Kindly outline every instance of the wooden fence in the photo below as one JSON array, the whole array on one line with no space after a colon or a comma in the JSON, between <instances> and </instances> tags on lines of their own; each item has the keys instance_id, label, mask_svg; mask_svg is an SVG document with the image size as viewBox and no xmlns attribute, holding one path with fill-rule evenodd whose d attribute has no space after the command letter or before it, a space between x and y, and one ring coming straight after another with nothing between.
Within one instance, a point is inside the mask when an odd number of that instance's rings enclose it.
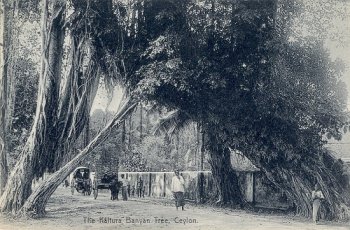
<instances>
[{"instance_id":1,"label":"wooden fence","mask_svg":"<svg viewBox=\"0 0 350 230\"><path fill-rule=\"evenodd\" d=\"M237 173L241 187L241 190L246 200L247 201L253 204L264 204L277 206L282 204L289 205L288 201L284 198L284 194L265 181L263 175L258 171L242 171ZM130 189L131 196L134 189L134 196L136 196L137 181L142 178L144 186L144 196L160 198L165 198L172 199L171 185L171 181L174 174L173 172L119 172L118 175L125 174L127 180L129 180ZM179 173L183 176L185 183L185 199L198 203L204 202L216 195L217 191L214 184L212 175L210 171L184 171Z\"/></svg>"}]
</instances>

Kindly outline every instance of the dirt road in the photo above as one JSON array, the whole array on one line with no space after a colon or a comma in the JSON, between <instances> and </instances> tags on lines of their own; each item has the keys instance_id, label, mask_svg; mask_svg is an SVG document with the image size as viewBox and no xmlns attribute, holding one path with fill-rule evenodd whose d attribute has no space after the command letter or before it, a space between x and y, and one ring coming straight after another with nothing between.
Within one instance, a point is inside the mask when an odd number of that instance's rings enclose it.
<instances>
[{"instance_id":1,"label":"dirt road","mask_svg":"<svg viewBox=\"0 0 350 230\"><path fill-rule=\"evenodd\" d=\"M173 205L159 204L146 199L132 199L128 201L110 201L108 192L100 193L98 198L95 201L92 196L84 196L80 194L70 195L70 189L60 187L53 195L47 207L48 214L45 218L36 220L7 220L3 218L0 219L0 229L7 230L30 229L46 229L50 230L59 229L101 229L105 230L112 229L213 229L237 229L241 230L250 229L274 229L278 230L291 229L303 229L308 230L315 229L319 230L326 229L350 229L350 224L339 224L332 222L323 222L316 226L310 220L284 215L274 215L251 213L245 211L235 210L232 211L228 210L190 206L184 211L176 211Z\"/></svg>"}]
</instances>

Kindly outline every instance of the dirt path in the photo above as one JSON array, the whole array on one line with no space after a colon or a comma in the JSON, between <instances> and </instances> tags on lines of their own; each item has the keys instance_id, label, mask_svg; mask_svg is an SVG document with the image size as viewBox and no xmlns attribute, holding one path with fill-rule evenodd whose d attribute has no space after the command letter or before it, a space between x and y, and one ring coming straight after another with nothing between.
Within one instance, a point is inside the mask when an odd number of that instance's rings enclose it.
<instances>
[{"instance_id":1,"label":"dirt path","mask_svg":"<svg viewBox=\"0 0 350 230\"><path fill-rule=\"evenodd\" d=\"M35 220L7 220L3 218L0 219L0 229L6 230L29 229L46 229L50 230L59 229L101 229L105 230L112 229L213 229L237 229L241 230L250 229L288 229L315 229L319 230L326 229L350 229L350 225L340 224L328 222L324 222L316 226L307 220L290 216L280 215L255 214L242 211L197 207L191 206L185 211L176 211L173 205L156 204L153 201L145 200L132 199L128 201L109 201L109 193L100 193L96 201L90 196L83 196L79 194L70 195L70 190L61 187L55 193L50 200L47 209L48 213L46 218Z\"/></svg>"}]
</instances>

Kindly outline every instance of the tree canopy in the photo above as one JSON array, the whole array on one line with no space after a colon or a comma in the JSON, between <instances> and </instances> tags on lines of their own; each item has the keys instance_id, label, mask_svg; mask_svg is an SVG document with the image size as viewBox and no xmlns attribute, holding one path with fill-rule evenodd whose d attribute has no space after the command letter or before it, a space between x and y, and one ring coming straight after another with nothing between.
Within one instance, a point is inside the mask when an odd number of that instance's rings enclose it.
<instances>
[{"instance_id":1,"label":"tree canopy","mask_svg":"<svg viewBox=\"0 0 350 230\"><path fill-rule=\"evenodd\" d=\"M128 73L130 77L126 82L129 87L147 100L153 100L167 107L177 109L183 114L182 119L189 119L202 123L205 130L225 146L242 151L250 160L264 171L272 181L287 192L300 210L307 216L311 208L307 198L297 195L299 190L304 194L310 192L314 183L319 180L324 190L329 185L346 192L341 189L342 174L332 174L332 165L338 164L323 147L325 134L329 137L341 138L342 129L349 119L346 110L346 88L340 77L342 66L332 60L320 41L310 39L300 42L290 42L288 32L290 14L297 12L298 5L269 1L259 1L233 2L221 1L210 2L200 1L177 4L170 2L160 4L151 2L145 5L135 23L136 32L125 40L134 41L131 51L138 52L137 61L133 61ZM333 191L329 193L328 200L333 200L328 205L331 215L339 211L341 205L334 201L341 197ZM295 182L290 186L290 176Z\"/></svg>"},{"instance_id":2,"label":"tree canopy","mask_svg":"<svg viewBox=\"0 0 350 230\"><path fill-rule=\"evenodd\" d=\"M43 9L43 49L37 109L33 129L16 170L34 173L40 177L46 169L56 171L86 125L99 80L102 74L107 86L117 82L124 87L133 107L140 101L147 101L174 111L170 117L178 125L191 121L198 123L204 135L203 143L210 154L210 163L219 193L220 202L244 205L236 175L230 164L230 150L238 150L263 172L270 181L285 192L295 204L298 212L310 216L311 208L308 196L316 182L320 183L327 201L326 208L330 218L347 216L350 198L346 191L348 184L344 179L342 162L337 160L323 147L326 137L340 138L344 126L348 125L348 115L346 111L346 88L341 79L341 64L331 60L320 39L291 39L290 29L293 17L297 17L302 7L299 1L255 0L247 1L207 0L189 1L154 0L150 1L88 1L72 0L68 6L65 1L57 0L49 8L46 0ZM62 60L68 52L67 74L62 78ZM65 37L70 37L69 48L63 50ZM125 145L125 120L120 142ZM151 145L159 140L144 139ZM7 186L6 197L14 190ZM30 186L33 176L28 179L26 186ZM82 152L86 153L91 150L88 145ZM20 207L23 203L21 199L15 206ZM24 181L14 175L14 181ZM142 126L139 134L142 140ZM34 165L24 165L28 161ZM72 11L68 16L67 9Z\"/></svg>"}]
</instances>

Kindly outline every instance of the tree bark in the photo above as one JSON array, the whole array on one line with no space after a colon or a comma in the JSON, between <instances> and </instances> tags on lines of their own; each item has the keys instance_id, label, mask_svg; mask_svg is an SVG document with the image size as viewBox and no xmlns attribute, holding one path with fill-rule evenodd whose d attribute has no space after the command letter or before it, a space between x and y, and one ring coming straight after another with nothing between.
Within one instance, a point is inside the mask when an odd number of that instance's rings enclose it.
<instances>
[{"instance_id":1,"label":"tree bark","mask_svg":"<svg viewBox=\"0 0 350 230\"><path fill-rule=\"evenodd\" d=\"M96 137L75 157L68 163L59 170L54 173L50 178L42 183L32 194L27 200L22 209L20 214L31 217L39 217L45 215L45 207L50 197L57 188L63 181L74 169L80 165L83 160L87 157L89 153L106 139L113 129L115 127L120 125L128 114L130 114L137 104L128 98L120 110L114 117Z\"/></svg>"},{"instance_id":2,"label":"tree bark","mask_svg":"<svg viewBox=\"0 0 350 230\"><path fill-rule=\"evenodd\" d=\"M142 142L143 136L143 109L142 102L140 102L140 143Z\"/></svg>"},{"instance_id":3,"label":"tree bark","mask_svg":"<svg viewBox=\"0 0 350 230\"><path fill-rule=\"evenodd\" d=\"M112 1L94 1L85 2L73 1L74 12L70 18L69 22L70 26L70 35L71 39L70 56L71 63L69 73L60 94L60 99L57 126L59 137L54 145L49 157L51 164L46 166L53 171L57 170L67 158L66 155L75 154L71 152L72 147L76 140L81 134L86 124L88 124L92 103L96 95L101 73L109 75L105 62L100 58L110 55L111 50L107 49L105 44L110 42L103 39L107 39L100 35L105 33L104 28L100 26L108 19L110 21L113 16ZM91 16L91 20L87 22L86 15Z\"/></svg>"},{"instance_id":4,"label":"tree bark","mask_svg":"<svg viewBox=\"0 0 350 230\"><path fill-rule=\"evenodd\" d=\"M86 124L84 130L85 128L84 136L83 147L87 146L90 141L90 119L91 118L87 117Z\"/></svg>"},{"instance_id":5,"label":"tree bark","mask_svg":"<svg viewBox=\"0 0 350 230\"><path fill-rule=\"evenodd\" d=\"M125 153L126 141L126 123L125 119L122 123L122 138L121 136L122 140L122 148Z\"/></svg>"},{"instance_id":6,"label":"tree bark","mask_svg":"<svg viewBox=\"0 0 350 230\"><path fill-rule=\"evenodd\" d=\"M15 17L19 11L15 1L7 0L2 0L0 3L1 7L0 18L0 56L0 107L0 141L0 196L3 192L8 178L8 156L10 141L8 140L12 127L12 114L14 113L15 83L16 46L18 41L18 29L15 25Z\"/></svg>"},{"instance_id":7,"label":"tree bark","mask_svg":"<svg viewBox=\"0 0 350 230\"><path fill-rule=\"evenodd\" d=\"M133 125L132 122L132 114L130 114L128 121L129 125L128 130L128 150L132 149L131 148L132 134Z\"/></svg>"},{"instance_id":8,"label":"tree bark","mask_svg":"<svg viewBox=\"0 0 350 230\"><path fill-rule=\"evenodd\" d=\"M57 124L57 129L59 134L59 138L57 138L50 155L51 163L48 167L53 171L56 171L62 164L67 154L71 154L70 151L76 140L82 132L88 123L93 100L96 94L100 77L99 76L99 69L92 57L90 60L90 70L83 76L82 80L79 80L80 77L72 73L69 74L68 79L71 79L66 84L66 88L61 95L62 101L60 106ZM78 89L84 89L79 95L77 92ZM86 130L85 136L89 136ZM79 69L79 66L75 67ZM77 82L81 82L78 85Z\"/></svg>"},{"instance_id":9,"label":"tree bark","mask_svg":"<svg viewBox=\"0 0 350 230\"><path fill-rule=\"evenodd\" d=\"M46 89L48 90L46 98L42 100L45 105L46 109L42 111L44 114L44 121L46 124L43 128L44 136L43 143L40 144L44 146L42 153L42 158L35 167L35 176L39 177L43 175L44 171L49 168L45 162L51 162L51 159L47 156L54 151L56 142L60 134L58 131L57 122L59 103L61 79L61 72L64 37L64 28L63 28L65 16L65 0L56 0L53 5L52 18L48 19L47 16L43 15L43 26L42 30L43 38L43 60L42 75L45 80L43 82L47 81L48 83ZM40 85L39 87L39 94L40 92ZM48 24L48 26L44 25Z\"/></svg>"},{"instance_id":10,"label":"tree bark","mask_svg":"<svg viewBox=\"0 0 350 230\"><path fill-rule=\"evenodd\" d=\"M57 0L52 3L53 7L50 18L50 23L48 23L48 7L49 1L44 1L42 34L43 38L42 47L42 71L40 76L37 108L33 128L11 177L11 183L15 186L6 186L4 195L0 198L0 207L2 211L16 213L22 205L31 192L31 184L34 177L41 176L47 169L54 171L60 166L70 148L83 130L89 116L93 98L96 93L97 85L99 81L99 67L101 63L97 56L104 54L104 48L98 49L100 40L93 38L100 35L95 26L87 23L85 27L72 27L72 67L65 86L61 87L60 79L63 44L64 38L65 0ZM86 23L85 16L86 10L95 11L79 3L74 9L83 13L74 15L75 24ZM106 8L105 2L94 1L93 7L100 9L101 4ZM82 50L88 46L96 50Z\"/></svg>"},{"instance_id":11,"label":"tree bark","mask_svg":"<svg viewBox=\"0 0 350 230\"><path fill-rule=\"evenodd\" d=\"M294 203L295 210L296 214L311 218L312 212L312 202L311 193L316 183L320 184L325 200L322 204L321 211L323 218L332 219L348 219L350 216L350 210L349 177L343 162L339 159L335 159L333 155L319 143L320 137L310 135L313 131L308 132L306 131L294 130L286 125L282 130L289 130L289 133L282 134L264 132L256 126L255 133L249 130L248 134L240 130L240 136L235 138L231 135L236 146L230 146L242 152L253 164L261 170L274 185L287 195L288 199ZM297 139L290 138L299 136ZM283 124L277 124L281 127ZM303 142L302 146L299 142Z\"/></svg>"},{"instance_id":12,"label":"tree bark","mask_svg":"<svg viewBox=\"0 0 350 230\"><path fill-rule=\"evenodd\" d=\"M0 211L16 213L22 206L25 200L30 196L32 181L36 173L37 169L43 162L42 155L50 141L49 137L53 137L51 133L47 133L48 128L52 128L50 119L54 119L52 115L57 108L55 101L57 99L61 58L60 54L63 47L63 41L62 30L65 8L65 3L57 0L54 4L54 11L52 15L50 31L50 38L46 36L48 7L48 3L46 0L43 5L43 41L42 70L39 82L38 99L36 113L32 130L19 159L10 177L3 194L0 199Z\"/></svg>"},{"instance_id":13,"label":"tree bark","mask_svg":"<svg viewBox=\"0 0 350 230\"><path fill-rule=\"evenodd\" d=\"M6 121L5 125L8 134L12 128L12 116L14 112L15 98L15 90L16 78L15 80L16 65L17 61L16 60L18 53L16 48L19 41L18 36L18 27L16 24L16 18L19 10L16 1L10 0L3 0L4 12L4 26L3 31L4 35L3 39L4 57L3 74L6 74L6 83L7 87L6 92L6 112L5 117ZM5 148L7 152L8 149L9 140L5 140Z\"/></svg>"},{"instance_id":14,"label":"tree bark","mask_svg":"<svg viewBox=\"0 0 350 230\"><path fill-rule=\"evenodd\" d=\"M204 161L205 145L205 134L200 125L198 125L198 135L202 136L201 137L201 141L198 141L200 144L201 142L200 147L200 170L203 171L204 169Z\"/></svg>"},{"instance_id":15,"label":"tree bark","mask_svg":"<svg viewBox=\"0 0 350 230\"><path fill-rule=\"evenodd\" d=\"M346 175L343 163L339 160L335 159L330 153L325 150L319 150L318 154L311 155L301 161L296 165L290 162L282 161L278 164L262 160L260 155L253 151L246 151L242 153L255 165L260 168L270 181L279 188L286 193L287 197L294 203L296 214L308 217L312 217L312 201L311 194L315 184L319 183L322 191L325 197L321 210L324 219L348 219L350 216L349 202L350 204L350 196L348 191L349 187L349 179Z\"/></svg>"},{"instance_id":16,"label":"tree bark","mask_svg":"<svg viewBox=\"0 0 350 230\"><path fill-rule=\"evenodd\" d=\"M205 134L206 132L205 145L206 149L209 153L210 158L209 162L211 166L212 173L218 192L218 199L217 203L225 205L243 205L244 203L243 197L240 189L237 176L231 165L230 154L229 148L224 145L212 129L210 132L207 128Z\"/></svg>"},{"instance_id":17,"label":"tree bark","mask_svg":"<svg viewBox=\"0 0 350 230\"><path fill-rule=\"evenodd\" d=\"M2 194L5 186L7 182L8 173L7 160L6 135L6 122L7 100L7 77L5 65L6 56L5 39L6 18L5 15L6 11L5 10L5 3L2 1L0 1L0 60L0 117L0 195Z\"/></svg>"}]
</instances>

